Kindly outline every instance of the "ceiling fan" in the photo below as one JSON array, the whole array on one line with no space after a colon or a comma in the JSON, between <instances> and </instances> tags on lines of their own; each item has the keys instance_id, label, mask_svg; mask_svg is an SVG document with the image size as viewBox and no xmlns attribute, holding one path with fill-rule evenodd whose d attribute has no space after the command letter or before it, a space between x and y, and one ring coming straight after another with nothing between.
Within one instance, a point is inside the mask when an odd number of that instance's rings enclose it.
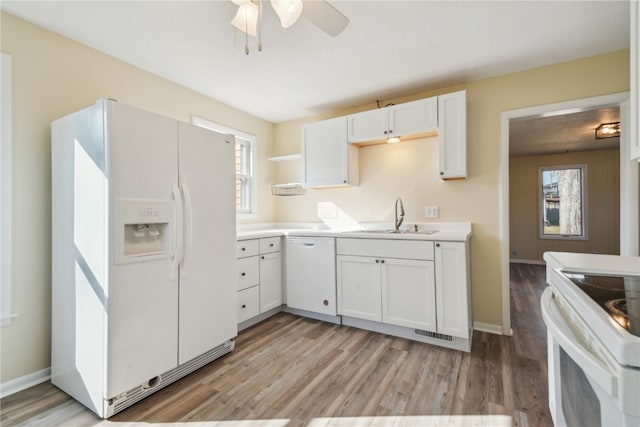
<instances>
[{"instance_id":1,"label":"ceiling fan","mask_svg":"<svg viewBox=\"0 0 640 427\"><path fill-rule=\"evenodd\" d=\"M326 1L322 0L270 0L270 4L276 13L283 28L290 28L302 16L321 30L333 37L339 35L346 27L349 22L348 18ZM260 27L263 5L263 0L230 0L238 6L238 11L230 23L246 35L245 53L249 54L248 41L248 35L258 37L258 51L262 50L260 35Z\"/></svg>"}]
</instances>

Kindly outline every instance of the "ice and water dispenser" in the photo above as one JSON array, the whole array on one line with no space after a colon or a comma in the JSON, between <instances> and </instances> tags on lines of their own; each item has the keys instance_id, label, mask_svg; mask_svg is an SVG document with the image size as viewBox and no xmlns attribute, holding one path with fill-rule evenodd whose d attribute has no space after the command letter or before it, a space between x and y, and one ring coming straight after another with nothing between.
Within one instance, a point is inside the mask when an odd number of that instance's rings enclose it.
<instances>
[{"instance_id":1,"label":"ice and water dispenser","mask_svg":"<svg viewBox=\"0 0 640 427\"><path fill-rule=\"evenodd\" d=\"M116 239L116 262L121 263L142 261L168 257L172 256L172 237L173 203L169 200L122 199L118 199L116 205L116 228L117 232Z\"/></svg>"}]
</instances>

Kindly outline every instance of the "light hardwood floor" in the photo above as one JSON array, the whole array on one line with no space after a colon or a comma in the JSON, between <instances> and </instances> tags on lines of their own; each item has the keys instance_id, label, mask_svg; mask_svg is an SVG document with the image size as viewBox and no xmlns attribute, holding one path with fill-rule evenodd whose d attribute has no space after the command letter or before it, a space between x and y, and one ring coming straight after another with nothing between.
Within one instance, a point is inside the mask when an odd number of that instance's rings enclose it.
<instances>
[{"instance_id":1,"label":"light hardwood floor","mask_svg":"<svg viewBox=\"0 0 640 427\"><path fill-rule=\"evenodd\" d=\"M282 313L239 334L234 351L103 422L48 382L0 400L2 426L32 425L37 426L132 426L171 423L188 427L203 426L253 427L258 426L433 426L437 425L520 426L552 426L547 397L546 336L539 309L540 296L545 285L544 266L512 265L511 274L513 337L501 336L475 331L471 353L465 353L348 327L335 325Z\"/></svg>"}]
</instances>

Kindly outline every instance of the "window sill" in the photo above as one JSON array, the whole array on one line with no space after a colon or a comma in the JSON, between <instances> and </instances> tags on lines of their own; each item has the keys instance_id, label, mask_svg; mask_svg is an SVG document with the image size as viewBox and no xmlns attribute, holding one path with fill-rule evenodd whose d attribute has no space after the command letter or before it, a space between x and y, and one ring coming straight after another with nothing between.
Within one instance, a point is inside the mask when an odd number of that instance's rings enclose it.
<instances>
[{"instance_id":1,"label":"window sill","mask_svg":"<svg viewBox=\"0 0 640 427\"><path fill-rule=\"evenodd\" d=\"M10 315L0 318L0 328L4 328L10 326L12 323L13 319L17 317L19 315L16 313L11 313Z\"/></svg>"}]
</instances>

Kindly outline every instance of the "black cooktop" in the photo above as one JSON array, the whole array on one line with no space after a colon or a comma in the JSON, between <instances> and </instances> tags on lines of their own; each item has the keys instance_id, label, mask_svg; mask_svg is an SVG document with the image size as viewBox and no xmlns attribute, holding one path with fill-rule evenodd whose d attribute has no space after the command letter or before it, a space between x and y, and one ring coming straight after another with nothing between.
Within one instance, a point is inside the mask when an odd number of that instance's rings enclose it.
<instances>
[{"instance_id":1,"label":"black cooktop","mask_svg":"<svg viewBox=\"0 0 640 427\"><path fill-rule=\"evenodd\" d=\"M589 297L605 310L608 315L630 333L640 337L640 276L609 276L567 272L562 273L575 284Z\"/></svg>"}]
</instances>

